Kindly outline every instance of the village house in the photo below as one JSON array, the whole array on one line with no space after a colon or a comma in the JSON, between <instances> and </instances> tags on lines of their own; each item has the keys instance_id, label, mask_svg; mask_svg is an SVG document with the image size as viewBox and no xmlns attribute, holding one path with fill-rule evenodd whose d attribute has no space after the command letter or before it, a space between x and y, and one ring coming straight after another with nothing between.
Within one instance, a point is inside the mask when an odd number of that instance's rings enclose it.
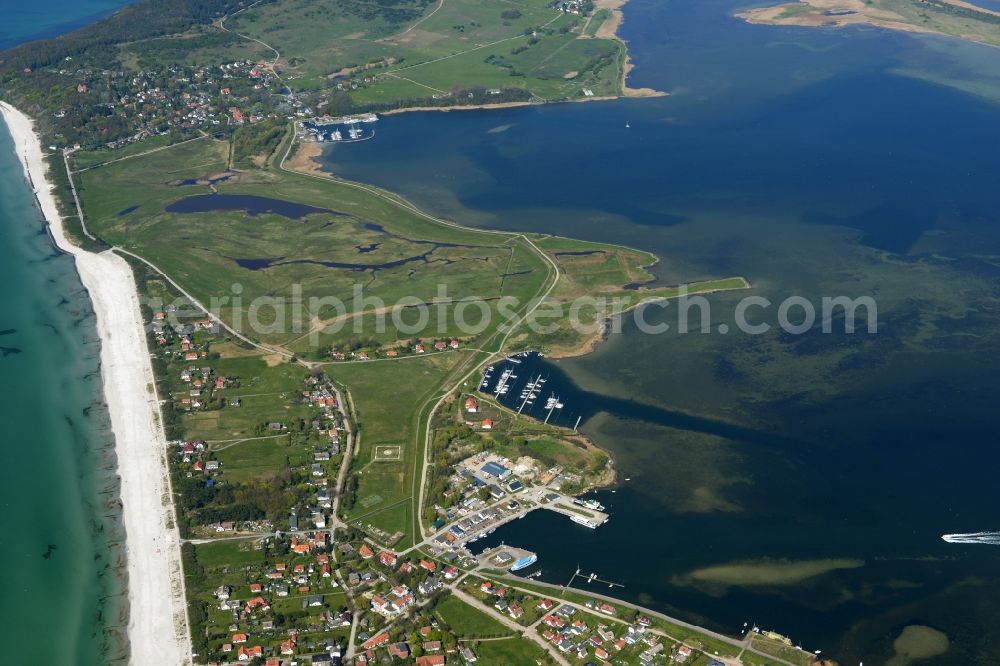
<instances>
[{"instance_id":1,"label":"village house","mask_svg":"<svg viewBox=\"0 0 1000 666\"><path fill-rule=\"evenodd\" d=\"M446 663L444 655L424 655L416 659L416 666L442 666Z\"/></svg>"}]
</instances>

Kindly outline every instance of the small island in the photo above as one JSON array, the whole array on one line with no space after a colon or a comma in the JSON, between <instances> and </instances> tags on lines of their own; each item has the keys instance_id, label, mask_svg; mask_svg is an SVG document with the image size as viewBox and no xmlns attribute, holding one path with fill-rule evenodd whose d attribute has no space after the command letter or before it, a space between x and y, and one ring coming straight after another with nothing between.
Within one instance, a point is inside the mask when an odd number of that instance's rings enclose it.
<instances>
[{"instance_id":1,"label":"small island","mask_svg":"<svg viewBox=\"0 0 1000 666\"><path fill-rule=\"evenodd\" d=\"M1000 45L1000 12L993 11L962 0L799 0L768 7L756 8L741 12L736 15L751 23L771 25L814 27L842 27L864 25L909 32L948 35L969 41L992 45Z\"/></svg>"}]
</instances>

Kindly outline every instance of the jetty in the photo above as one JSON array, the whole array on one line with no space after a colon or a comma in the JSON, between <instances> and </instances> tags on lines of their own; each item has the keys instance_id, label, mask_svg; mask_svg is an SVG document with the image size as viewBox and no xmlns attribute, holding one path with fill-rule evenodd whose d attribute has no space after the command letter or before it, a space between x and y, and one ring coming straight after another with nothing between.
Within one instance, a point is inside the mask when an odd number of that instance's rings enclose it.
<instances>
[{"instance_id":1,"label":"jetty","mask_svg":"<svg viewBox=\"0 0 1000 666\"><path fill-rule=\"evenodd\" d=\"M524 549L503 544L487 549L475 557L479 564L485 568L500 569L515 572L528 568L538 560L537 553Z\"/></svg>"}]
</instances>

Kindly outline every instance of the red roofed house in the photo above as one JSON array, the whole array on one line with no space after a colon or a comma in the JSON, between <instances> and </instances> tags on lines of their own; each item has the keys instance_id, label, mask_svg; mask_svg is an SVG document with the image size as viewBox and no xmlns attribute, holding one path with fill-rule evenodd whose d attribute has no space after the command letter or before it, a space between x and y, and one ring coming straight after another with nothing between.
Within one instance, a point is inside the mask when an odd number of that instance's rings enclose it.
<instances>
[{"instance_id":1,"label":"red roofed house","mask_svg":"<svg viewBox=\"0 0 1000 666\"><path fill-rule=\"evenodd\" d=\"M465 403L465 407L466 411L470 413L474 413L478 412L478 401L473 397L471 396L466 399Z\"/></svg>"},{"instance_id":2,"label":"red roofed house","mask_svg":"<svg viewBox=\"0 0 1000 666\"><path fill-rule=\"evenodd\" d=\"M615 609L613 605L603 602L597 605L597 611L610 615L615 615Z\"/></svg>"},{"instance_id":3,"label":"red roofed house","mask_svg":"<svg viewBox=\"0 0 1000 666\"><path fill-rule=\"evenodd\" d=\"M434 572L437 568L437 564L435 562L423 559L419 563L420 567L430 572Z\"/></svg>"},{"instance_id":4,"label":"red roofed house","mask_svg":"<svg viewBox=\"0 0 1000 666\"><path fill-rule=\"evenodd\" d=\"M391 657L397 657L401 659L409 659L410 651L408 644L404 642L389 645L388 652Z\"/></svg>"},{"instance_id":5,"label":"red roofed house","mask_svg":"<svg viewBox=\"0 0 1000 666\"><path fill-rule=\"evenodd\" d=\"M416 662L416 666L442 666L446 663L444 655L428 655L417 658Z\"/></svg>"},{"instance_id":6,"label":"red roofed house","mask_svg":"<svg viewBox=\"0 0 1000 666\"><path fill-rule=\"evenodd\" d=\"M263 597L258 597L250 598L246 603L245 611L249 612L259 607L266 611L270 609L270 606Z\"/></svg>"},{"instance_id":7,"label":"red roofed house","mask_svg":"<svg viewBox=\"0 0 1000 666\"><path fill-rule=\"evenodd\" d=\"M249 661L263 656L263 647L258 645L249 648L241 647L238 650L238 661Z\"/></svg>"},{"instance_id":8,"label":"red roofed house","mask_svg":"<svg viewBox=\"0 0 1000 666\"><path fill-rule=\"evenodd\" d=\"M395 554L389 551L383 551L379 554L379 558L382 564L386 566L393 567L396 565L397 557Z\"/></svg>"},{"instance_id":9,"label":"red roofed house","mask_svg":"<svg viewBox=\"0 0 1000 666\"><path fill-rule=\"evenodd\" d=\"M482 425L482 429L487 430L491 430L493 426L493 420L488 418L483 420Z\"/></svg>"},{"instance_id":10,"label":"red roofed house","mask_svg":"<svg viewBox=\"0 0 1000 666\"><path fill-rule=\"evenodd\" d=\"M383 631L367 640L361 647L366 650L378 647L388 642L389 640L389 636L388 632Z\"/></svg>"},{"instance_id":11,"label":"red roofed house","mask_svg":"<svg viewBox=\"0 0 1000 666\"><path fill-rule=\"evenodd\" d=\"M362 558L369 559L374 556L374 552L368 545L363 543L360 547L358 551Z\"/></svg>"}]
</instances>

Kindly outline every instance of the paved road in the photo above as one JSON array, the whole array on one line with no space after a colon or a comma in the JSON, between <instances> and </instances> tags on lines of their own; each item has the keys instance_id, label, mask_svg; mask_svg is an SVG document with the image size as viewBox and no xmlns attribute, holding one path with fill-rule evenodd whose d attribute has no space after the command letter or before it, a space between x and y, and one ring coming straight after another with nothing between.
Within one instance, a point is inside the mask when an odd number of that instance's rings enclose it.
<instances>
[{"instance_id":1,"label":"paved road","mask_svg":"<svg viewBox=\"0 0 1000 666\"><path fill-rule=\"evenodd\" d=\"M343 395L341 391L335 387L334 390L338 408L347 432L344 455L340 469L338 473L332 505L331 518L331 538L333 529L340 527L347 527L346 523L340 519L339 514L340 501L350 467L355 435L352 424L347 412Z\"/></svg>"},{"instance_id":2,"label":"paved road","mask_svg":"<svg viewBox=\"0 0 1000 666\"><path fill-rule=\"evenodd\" d=\"M586 590L577 588L570 588L532 580L531 585L552 589L554 593L570 590L623 607L629 608L639 612L703 634L715 639L746 651L766 657L770 660L788 666L795 666L794 664L759 651L750 646L750 637L738 639L719 633L614 597L609 597ZM517 583L524 583L523 579L513 576L489 576L489 577L507 582L510 587L526 593L537 595L537 591L519 587ZM563 603L593 615L593 611L582 604L560 598L554 595L559 603ZM666 632L659 630L652 631L676 642L684 642ZM740 664L739 659L730 657L717 657L728 664ZM624 623L623 620L608 616L607 621Z\"/></svg>"}]
</instances>

